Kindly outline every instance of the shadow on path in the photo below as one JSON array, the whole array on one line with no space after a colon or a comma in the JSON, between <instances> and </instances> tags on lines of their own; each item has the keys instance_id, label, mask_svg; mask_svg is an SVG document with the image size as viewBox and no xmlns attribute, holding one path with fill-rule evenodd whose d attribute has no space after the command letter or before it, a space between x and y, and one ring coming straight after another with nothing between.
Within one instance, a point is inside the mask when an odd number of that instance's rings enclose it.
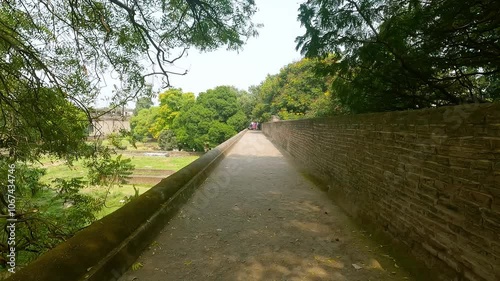
<instances>
[{"instance_id":1,"label":"shadow on path","mask_svg":"<svg viewBox=\"0 0 500 281\"><path fill-rule=\"evenodd\" d=\"M345 214L328 199L327 195L301 175L261 132L249 131L232 149L230 153L218 166L186 205L169 223L151 246L138 260L143 266L135 271L131 270L121 277L120 281L139 280L149 281L172 280L266 280L410 280L409 275L397 266L397 261L384 253L381 247L368 239L368 234L356 228Z\"/></svg>"}]
</instances>

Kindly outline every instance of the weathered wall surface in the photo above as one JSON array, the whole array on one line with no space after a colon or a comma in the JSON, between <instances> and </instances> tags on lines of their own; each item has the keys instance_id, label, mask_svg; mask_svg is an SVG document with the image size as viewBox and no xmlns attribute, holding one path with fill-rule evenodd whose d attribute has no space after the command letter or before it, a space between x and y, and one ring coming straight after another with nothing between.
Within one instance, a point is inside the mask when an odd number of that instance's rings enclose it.
<instances>
[{"instance_id":1,"label":"weathered wall surface","mask_svg":"<svg viewBox=\"0 0 500 281\"><path fill-rule=\"evenodd\" d=\"M500 104L484 104L411 111L344 116L322 119L276 122L263 124L263 131L274 143L287 151L307 172L323 182L334 200L348 212L364 223L369 224L403 245L429 266L440 272L442 280L500 280Z\"/></svg>"},{"instance_id":2,"label":"weathered wall surface","mask_svg":"<svg viewBox=\"0 0 500 281\"><path fill-rule=\"evenodd\" d=\"M130 122L129 117L106 117L99 120L94 120L89 133L89 137L104 137L109 135L113 133L118 133L121 129L125 130L130 131L131 127L130 126Z\"/></svg>"}]
</instances>

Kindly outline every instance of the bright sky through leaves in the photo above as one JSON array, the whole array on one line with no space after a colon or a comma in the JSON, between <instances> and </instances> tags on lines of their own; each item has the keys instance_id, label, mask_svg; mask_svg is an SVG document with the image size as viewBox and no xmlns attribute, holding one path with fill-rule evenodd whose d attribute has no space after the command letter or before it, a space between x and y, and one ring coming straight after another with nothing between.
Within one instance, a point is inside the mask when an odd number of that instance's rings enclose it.
<instances>
[{"instance_id":1,"label":"bright sky through leaves","mask_svg":"<svg viewBox=\"0 0 500 281\"><path fill-rule=\"evenodd\" d=\"M223 48L213 52L200 53L196 48L189 50L188 56L176 62L179 73L188 70L188 74L184 76L171 75L170 79L172 86L182 88L184 92L192 92L196 94L221 85L231 85L246 91L250 85L257 85L263 81L267 74L275 74L286 65L301 58L300 53L295 50L295 38L304 33L304 29L300 27L300 23L297 20L299 1L295 0L256 0L259 11L253 18L254 23L261 23L265 26L259 29L259 37L251 38L239 53L235 51L228 51ZM107 106L107 101L99 101L97 106ZM108 87L102 91L106 92L113 87ZM113 84L110 79L107 85Z\"/></svg>"},{"instance_id":2,"label":"bright sky through leaves","mask_svg":"<svg viewBox=\"0 0 500 281\"><path fill-rule=\"evenodd\" d=\"M295 0L260 0L256 1L259 11L254 17L254 22L265 24L259 31L259 37L250 39L239 54L234 51L227 51L223 49L208 53L200 53L196 50L190 50L188 56L176 65L188 69L189 73L185 76L174 76L171 81L174 87L180 87L186 92L194 92L195 94L220 85L232 85L240 89L246 89L252 85L257 85L264 80L267 74L274 74L287 64L300 59L300 53L295 50L295 37L305 33L297 20L299 2Z\"/></svg>"}]
</instances>

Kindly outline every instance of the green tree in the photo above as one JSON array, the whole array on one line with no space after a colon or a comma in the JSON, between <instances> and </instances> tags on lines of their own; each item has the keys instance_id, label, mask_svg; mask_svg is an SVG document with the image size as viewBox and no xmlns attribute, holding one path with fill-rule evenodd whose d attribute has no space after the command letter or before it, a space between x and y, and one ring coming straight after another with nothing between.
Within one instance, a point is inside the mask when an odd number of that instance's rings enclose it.
<instances>
[{"instance_id":1,"label":"green tree","mask_svg":"<svg viewBox=\"0 0 500 281\"><path fill-rule=\"evenodd\" d=\"M244 129L248 126L249 120L249 119L242 110L238 110L235 114L228 118L226 122L224 122L228 125L236 132L240 131Z\"/></svg>"},{"instance_id":2,"label":"green tree","mask_svg":"<svg viewBox=\"0 0 500 281\"><path fill-rule=\"evenodd\" d=\"M155 128L153 127L159 115L159 107L152 107L148 109L143 109L139 111L137 115L132 117L130 120L131 131L134 138L135 139L143 141L154 138L154 134L156 133Z\"/></svg>"},{"instance_id":3,"label":"green tree","mask_svg":"<svg viewBox=\"0 0 500 281\"><path fill-rule=\"evenodd\" d=\"M183 149L193 149L197 151L204 151L214 147L226 140L247 126L248 119L238 103L238 96L242 94L236 88L228 86L219 86L200 94L196 99L194 105L187 107L185 111L181 111L174 120L172 125L179 147Z\"/></svg>"},{"instance_id":4,"label":"green tree","mask_svg":"<svg viewBox=\"0 0 500 281\"><path fill-rule=\"evenodd\" d=\"M207 134L208 136L208 144L209 148L212 148L225 141L236 134L237 132L234 128L234 127L228 124L220 122L215 120L210 123L210 127Z\"/></svg>"},{"instance_id":5,"label":"green tree","mask_svg":"<svg viewBox=\"0 0 500 281\"><path fill-rule=\"evenodd\" d=\"M306 30L304 35L297 37L297 47L308 57L326 56L331 53L339 54L339 63L333 65L327 70L337 74L331 84L340 101L354 112L384 111L437 106L473 102L491 101L499 98L498 91L500 67L500 24L497 19L500 15L500 3L494 0L465 2L456 0L451 0L424 2L418 1L372 0L310 0L300 6L299 19Z\"/></svg>"},{"instance_id":6,"label":"green tree","mask_svg":"<svg viewBox=\"0 0 500 281\"><path fill-rule=\"evenodd\" d=\"M169 89L159 95L160 107L159 105L158 113L151 128L151 132L154 138L158 138L161 132L167 130L171 129L174 119L178 116L181 111L185 111L195 103L195 97L193 93L183 93L181 89Z\"/></svg>"},{"instance_id":7,"label":"green tree","mask_svg":"<svg viewBox=\"0 0 500 281\"><path fill-rule=\"evenodd\" d=\"M158 138L158 144L161 149L169 151L178 148L178 144L177 139L173 130L163 130L160 134Z\"/></svg>"},{"instance_id":8,"label":"green tree","mask_svg":"<svg viewBox=\"0 0 500 281\"><path fill-rule=\"evenodd\" d=\"M152 97L139 97L136 102L136 103L133 114L134 116L138 115L139 111L140 111L143 109L147 109L151 108L154 104L151 98Z\"/></svg>"},{"instance_id":9,"label":"green tree","mask_svg":"<svg viewBox=\"0 0 500 281\"><path fill-rule=\"evenodd\" d=\"M213 114L212 118L217 120L221 122L226 122L228 118L232 116L238 112L239 108L237 105L237 99L238 91L236 88L228 86L219 86L213 89L210 89L205 92L200 93L197 98L196 102L206 108L212 110Z\"/></svg>"},{"instance_id":10,"label":"green tree","mask_svg":"<svg viewBox=\"0 0 500 281\"><path fill-rule=\"evenodd\" d=\"M321 117L341 113L345 110L336 102L336 96L332 94L330 86L331 85L332 75L326 72L325 69L336 61L334 56L330 56L323 59L303 59L297 62L292 63L282 68L278 74L274 75L270 75L256 88L257 94L257 103L253 110L253 116L260 121L268 121L272 115L276 115L285 120L290 119L295 119L307 117Z\"/></svg>"},{"instance_id":11,"label":"green tree","mask_svg":"<svg viewBox=\"0 0 500 281\"><path fill-rule=\"evenodd\" d=\"M96 99L108 73L116 73L121 86L116 85L110 100L117 107L151 93L145 79L152 76L160 77L165 86L169 86L169 75L176 74L170 67L173 63L185 55L191 46L206 52L225 45L228 49L239 49L248 37L256 36L256 28L249 19L256 11L254 1L180 1L152 0L130 1L113 0L107 1L18 0L0 2L0 142L0 164L2 176L2 194L0 202L0 216L4 218L10 216L8 205L7 175L8 167L14 164L18 167L16 175L33 175L19 180L20 188L16 194L19 204L14 215L18 218L17 237L21 244L16 247L18 254L33 253L33 258L70 237L73 233L93 220L91 215L102 202L95 202L78 191L87 183L77 179L59 180L47 187L40 184L39 175L29 166L45 155L52 155L70 162L77 158L97 159L94 166L104 168L93 172L106 176L117 165L127 168L126 161L108 158L98 143L86 144L87 129L95 116L90 115L89 108ZM70 209L53 213L46 210L65 201L74 205ZM48 197L38 200L31 192L44 188ZM5 256L7 247L0 241L1 255ZM3 242L8 232L4 226L1 236ZM143 109L136 114L140 116L151 109ZM140 123L146 127L146 122L137 122L136 129ZM29 187L28 193L23 187ZM113 180L103 183L111 184Z\"/></svg>"},{"instance_id":12,"label":"green tree","mask_svg":"<svg viewBox=\"0 0 500 281\"><path fill-rule=\"evenodd\" d=\"M213 118L216 114L212 109L206 108L202 105L197 103L181 114L174 120L174 131L180 148L185 149L193 149L197 151L204 151L209 145L207 135Z\"/></svg>"},{"instance_id":13,"label":"green tree","mask_svg":"<svg viewBox=\"0 0 500 281\"><path fill-rule=\"evenodd\" d=\"M247 118L247 121L251 121L250 120L252 116L252 112L257 102L257 98L258 88L255 86L251 86L248 91L239 91L237 95L237 102L239 106Z\"/></svg>"},{"instance_id":14,"label":"green tree","mask_svg":"<svg viewBox=\"0 0 500 281\"><path fill-rule=\"evenodd\" d=\"M45 173L45 169L35 168L28 163L19 162L13 163L0 158L0 174L2 178L0 182L4 188L0 198L2 204L0 217L4 220L8 218L16 219L16 246L17 264L23 265L35 259L41 254L69 238L76 232L95 220L95 214L104 206L105 200L79 191L88 185L82 178L57 179L50 183L41 183L41 178ZM7 229L3 229L0 233L0 263L4 268L9 247L7 244L9 233ZM8 208L9 204L15 196L15 210ZM98 172L101 177L106 172Z\"/></svg>"},{"instance_id":15,"label":"green tree","mask_svg":"<svg viewBox=\"0 0 500 281\"><path fill-rule=\"evenodd\" d=\"M188 48L193 47L205 51L225 46L229 49L239 49L248 37L257 35L256 29L250 18L256 11L254 1L160 1L144 0L131 3L113 0L103 2L93 0L80 2L55 0L21 0L17 1L2 1L0 5L0 103L2 130L0 140L0 149L14 150L16 159L35 158L42 152L56 153L60 156L77 153L84 140L85 131L92 118L87 108L95 100L106 74L110 72L118 73L122 86L117 86L110 100L118 107L150 90L146 84L146 78L154 75L162 77L168 87L168 75L174 74L168 67L175 61L185 55ZM156 70L145 67L145 60L156 66ZM61 118L65 118L69 122L63 123Z\"/></svg>"},{"instance_id":16,"label":"green tree","mask_svg":"<svg viewBox=\"0 0 500 281\"><path fill-rule=\"evenodd\" d=\"M66 96L77 104L83 107L97 95L105 73L112 71L118 74L123 86L116 90L112 101L118 106L136 98L142 90L148 91L145 78L154 75L162 77L167 87L169 84L168 75L176 73L169 68L171 64L186 54L188 47L195 47L200 50L212 50L224 45L229 49L240 49L246 38L257 35L256 29L250 19L256 10L254 1L160 1L146 0L130 2L117 0L103 1L90 0L81 2L56 0L49 1L18 0L20 1L3 1L0 5L0 21L3 27L0 32L0 60L3 91L9 93L24 89L36 93L42 89L50 89ZM155 65L155 69L147 68L145 62Z\"/></svg>"},{"instance_id":17,"label":"green tree","mask_svg":"<svg viewBox=\"0 0 500 281\"><path fill-rule=\"evenodd\" d=\"M176 88L167 90L159 95L158 100L159 98L160 105L156 107L152 107L146 110L141 110L137 115L131 118L131 130L134 138L140 140L155 139L159 139L160 134L171 129L173 124L174 119L178 116L181 111L185 111L195 103L195 98L193 93L183 93L181 89L174 89Z\"/></svg>"},{"instance_id":18,"label":"green tree","mask_svg":"<svg viewBox=\"0 0 500 281\"><path fill-rule=\"evenodd\" d=\"M11 161L30 161L38 159L43 154L49 154L70 159L76 157L75 152L79 151L85 146L84 142L87 136L88 120L83 111L76 107L63 96L50 89L39 89L45 98L41 99L28 91L22 91L16 92L15 101L8 101L14 97L4 96L5 92L1 93L0 110L2 114L0 120L0 149L9 155L1 154L0 158L7 158Z\"/></svg>"}]
</instances>

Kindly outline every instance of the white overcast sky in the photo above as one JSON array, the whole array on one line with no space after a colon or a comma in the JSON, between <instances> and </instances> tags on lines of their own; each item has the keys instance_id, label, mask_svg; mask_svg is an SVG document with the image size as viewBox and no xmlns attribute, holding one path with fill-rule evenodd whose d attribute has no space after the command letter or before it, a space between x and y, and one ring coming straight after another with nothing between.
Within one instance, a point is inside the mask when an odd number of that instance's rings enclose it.
<instances>
[{"instance_id":1,"label":"white overcast sky","mask_svg":"<svg viewBox=\"0 0 500 281\"><path fill-rule=\"evenodd\" d=\"M265 26L260 28L258 37L250 38L241 51L228 51L223 47L215 51L202 53L195 49L190 49L188 55L177 61L172 69L181 72L187 69L189 73L183 76L171 75L170 82L173 87L180 88L185 92L192 92L196 95L209 89L222 85L229 85L246 91L249 86L260 84L268 74L276 74L284 66L301 58L300 53L295 50L295 38L305 33L297 19L300 0L255 0L258 10L253 19L253 23L261 23ZM112 77L108 82L106 87L102 89L103 97L96 102L98 107L107 106L109 102L106 97L112 88ZM134 103L127 106L134 107Z\"/></svg>"},{"instance_id":2,"label":"white overcast sky","mask_svg":"<svg viewBox=\"0 0 500 281\"><path fill-rule=\"evenodd\" d=\"M256 4L259 10L252 19L256 23L261 23L265 26L260 28L258 37L249 39L243 48L239 53L222 49L213 52L201 53L197 50L189 50L189 55L174 64L181 69L188 69L188 74L184 76L171 76L170 80L173 87L181 88L186 92L192 92L196 94L220 85L231 85L243 90L247 90L249 86L258 84L263 81L268 74L275 74L284 66L301 58L300 52L295 51L295 37L302 35L304 31L297 19L299 4L299 0L257 0Z\"/></svg>"}]
</instances>

